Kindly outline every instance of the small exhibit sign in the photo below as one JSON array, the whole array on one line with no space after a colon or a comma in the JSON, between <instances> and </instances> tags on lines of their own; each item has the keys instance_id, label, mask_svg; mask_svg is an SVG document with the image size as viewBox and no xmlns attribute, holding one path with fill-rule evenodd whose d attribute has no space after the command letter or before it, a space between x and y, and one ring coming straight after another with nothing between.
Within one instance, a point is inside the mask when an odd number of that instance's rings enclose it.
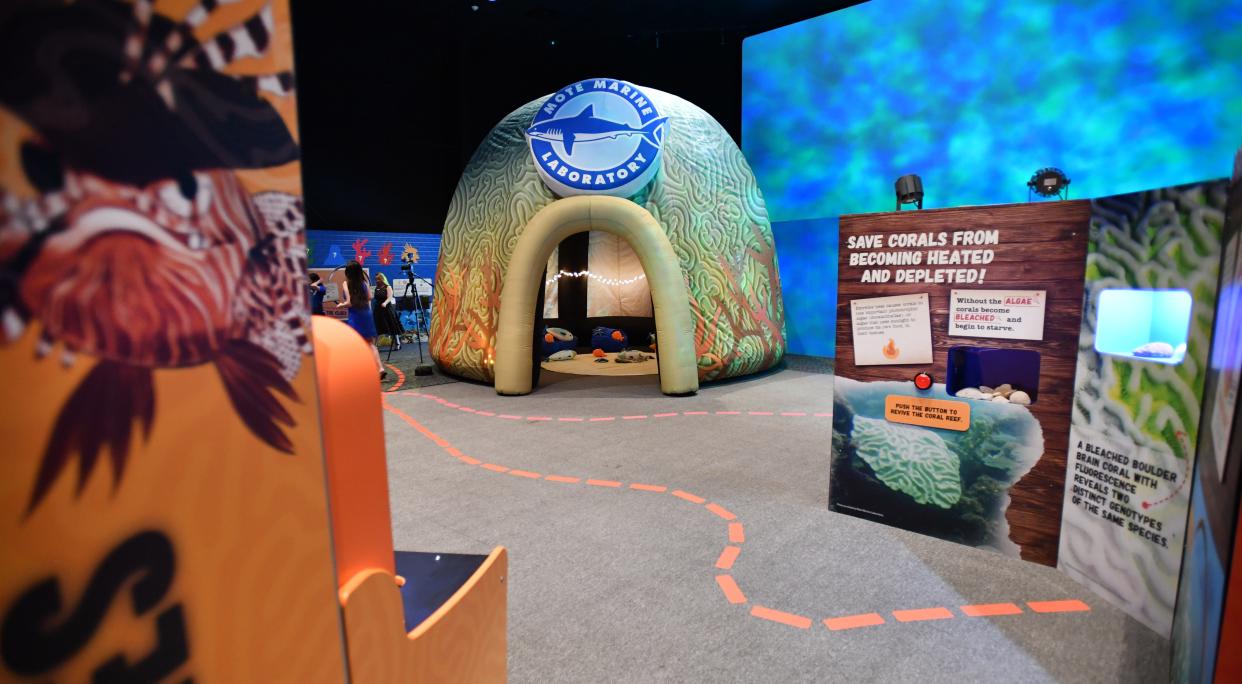
<instances>
[{"instance_id":1,"label":"small exhibit sign","mask_svg":"<svg viewBox=\"0 0 1242 684\"><path fill-rule=\"evenodd\" d=\"M886 395L885 400L885 417L888 421L912 425L958 431L967 431L970 426L970 405L965 401L946 400L898 395Z\"/></svg>"},{"instance_id":2,"label":"small exhibit sign","mask_svg":"<svg viewBox=\"0 0 1242 684\"><path fill-rule=\"evenodd\" d=\"M433 291L432 284L423 279L415 279L409 293L424 296L433 296ZM394 278L392 290L395 296L400 297L405 296L407 286L409 286L411 281L407 278Z\"/></svg>"},{"instance_id":3,"label":"small exhibit sign","mask_svg":"<svg viewBox=\"0 0 1242 684\"><path fill-rule=\"evenodd\" d=\"M850 304L855 362L858 366L879 365L930 364L933 359L928 295L924 293L852 300Z\"/></svg>"},{"instance_id":4,"label":"small exhibit sign","mask_svg":"<svg viewBox=\"0 0 1242 684\"><path fill-rule=\"evenodd\" d=\"M950 297L949 336L957 336L1027 340L1043 340L1046 294L1045 290L965 290L953 289Z\"/></svg>"}]
</instances>

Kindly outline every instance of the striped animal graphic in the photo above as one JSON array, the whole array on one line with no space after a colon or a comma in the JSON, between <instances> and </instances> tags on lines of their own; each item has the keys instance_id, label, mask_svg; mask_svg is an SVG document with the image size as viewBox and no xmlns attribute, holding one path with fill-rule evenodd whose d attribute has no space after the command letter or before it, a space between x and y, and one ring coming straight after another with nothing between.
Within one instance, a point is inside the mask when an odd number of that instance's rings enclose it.
<instances>
[{"instance_id":1,"label":"striped animal graphic","mask_svg":"<svg viewBox=\"0 0 1242 684\"><path fill-rule=\"evenodd\" d=\"M79 491L105 450L110 456L115 483L123 473L135 423L148 432L155 413L154 371L214 363L237 414L254 434L277 450L293 451L285 431L294 421L280 399L298 400L291 383L308 351L308 312L301 288L306 269L301 199L279 192L248 193L234 171L275 166L298 159L298 147L281 116L259 93L290 94L294 80L289 72L239 77L221 72L236 59L261 56L268 48L272 25L271 6L202 41L195 34L223 0L204 0L177 21L154 11L150 1L22 1L0 17L0 57L11 73L32 75L27 83L8 78L0 87L0 105L29 125L36 135L21 146L22 170L39 195L31 199L0 187L0 326L5 344L38 331L37 354L57 354L66 365L88 356L92 368L63 405L45 449L28 505L32 511L76 456Z\"/></svg>"}]
</instances>

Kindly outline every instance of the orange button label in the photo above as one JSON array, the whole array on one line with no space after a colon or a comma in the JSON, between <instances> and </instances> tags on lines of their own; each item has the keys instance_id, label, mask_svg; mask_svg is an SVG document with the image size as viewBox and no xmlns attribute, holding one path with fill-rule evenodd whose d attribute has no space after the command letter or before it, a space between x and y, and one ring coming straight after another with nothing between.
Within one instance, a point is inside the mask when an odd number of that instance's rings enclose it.
<instances>
[{"instance_id":1,"label":"orange button label","mask_svg":"<svg viewBox=\"0 0 1242 684\"><path fill-rule=\"evenodd\" d=\"M959 431L967 431L970 426L970 407L968 402L896 395L887 395L885 401L885 416L888 421L913 425Z\"/></svg>"}]
</instances>

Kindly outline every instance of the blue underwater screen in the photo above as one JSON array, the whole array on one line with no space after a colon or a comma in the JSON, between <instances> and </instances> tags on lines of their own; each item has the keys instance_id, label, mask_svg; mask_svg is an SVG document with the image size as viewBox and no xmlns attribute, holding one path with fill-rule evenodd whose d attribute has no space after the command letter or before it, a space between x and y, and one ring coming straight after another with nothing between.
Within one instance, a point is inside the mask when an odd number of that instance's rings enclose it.
<instances>
[{"instance_id":1,"label":"blue underwater screen","mask_svg":"<svg viewBox=\"0 0 1242 684\"><path fill-rule=\"evenodd\" d=\"M926 208L1028 201L1026 181L1041 167L1058 166L1071 178L1070 198L1092 198L1228 176L1234 151L1242 140L1242 0L1078 0L1013 2L973 0L876 0L749 38L743 42L742 148L756 175L773 223L894 209L894 179L915 172L923 179ZM783 278L820 269L837 256L787 250L778 245ZM793 312L833 308L823 300L814 307L798 304L798 297L821 299L825 288L797 289L783 288L791 326L802 326ZM791 344L792 353L811 353Z\"/></svg>"},{"instance_id":2,"label":"blue underwater screen","mask_svg":"<svg viewBox=\"0 0 1242 684\"><path fill-rule=\"evenodd\" d=\"M827 357L835 357L835 315L837 280L838 222L836 217L829 218L773 222L772 227L778 258L786 323L786 334L789 353Z\"/></svg>"}]
</instances>

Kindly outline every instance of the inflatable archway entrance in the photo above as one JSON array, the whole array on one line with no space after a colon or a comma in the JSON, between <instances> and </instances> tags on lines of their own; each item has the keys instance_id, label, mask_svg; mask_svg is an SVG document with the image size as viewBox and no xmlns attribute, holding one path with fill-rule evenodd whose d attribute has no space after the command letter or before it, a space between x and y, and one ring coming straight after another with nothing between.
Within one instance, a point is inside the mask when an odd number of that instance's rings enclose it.
<instances>
[{"instance_id":1,"label":"inflatable archway entrance","mask_svg":"<svg viewBox=\"0 0 1242 684\"><path fill-rule=\"evenodd\" d=\"M503 283L496 340L494 369L496 392L503 395L527 394L532 390L533 346L536 303L545 266L553 249L568 236L591 230L608 232L626 240L637 254L649 282L659 346L658 360L662 393L673 395L687 394L698 391L698 374L694 343L694 323L689 303L690 297L677 256L662 227L648 211L628 200L605 196L577 196L550 202L527 223L516 244Z\"/></svg>"}]
</instances>

